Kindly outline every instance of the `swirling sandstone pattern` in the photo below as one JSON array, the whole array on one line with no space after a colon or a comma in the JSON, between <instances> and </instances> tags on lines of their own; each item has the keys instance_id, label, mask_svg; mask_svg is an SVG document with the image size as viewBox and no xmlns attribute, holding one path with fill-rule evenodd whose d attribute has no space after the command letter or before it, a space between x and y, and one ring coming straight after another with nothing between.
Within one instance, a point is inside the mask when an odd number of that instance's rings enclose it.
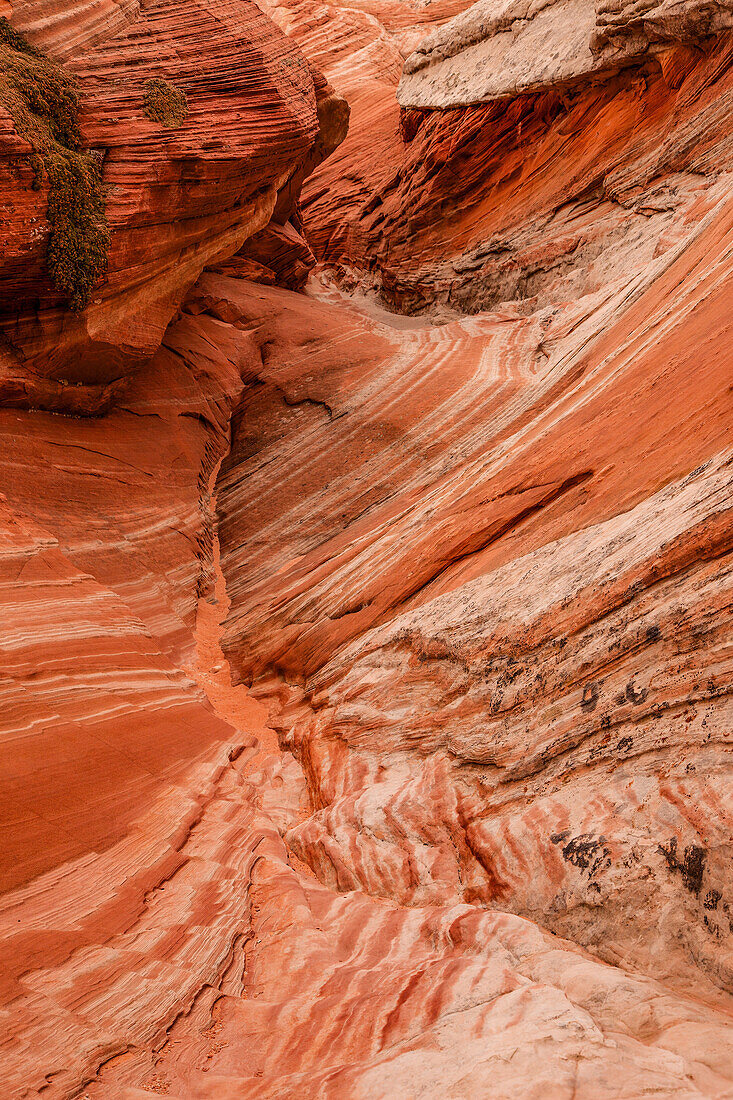
<instances>
[{"instance_id":1,"label":"swirling sandstone pattern","mask_svg":"<svg viewBox=\"0 0 733 1100\"><path fill-rule=\"evenodd\" d=\"M59 324L59 361L76 346L75 373L19 364L17 350L1 348L0 645L0 959L3 1089L16 1098L430 1098L576 1100L733 1098L733 930L731 730L733 546L731 60L724 5L595 8L589 55L604 62L521 94L401 112L395 97L404 57L417 52L459 59L476 16L459 3L266 4L290 41L250 4L63 3L14 3L13 22L81 75L85 127L110 127L109 73L123 122L104 164L113 191L113 257L96 344L50 299L37 315L39 350ZM143 80L178 72L200 127L153 137L131 106ZM342 290L322 271L299 294L316 257L333 260ZM144 295L130 295L135 225ZM373 300L376 287L388 302L428 316L397 316ZM29 284L39 275L29 258L12 269ZM31 332L21 294L15 335ZM564 7L543 6L562 32Z\"/></svg>"},{"instance_id":2,"label":"swirling sandstone pattern","mask_svg":"<svg viewBox=\"0 0 733 1100\"><path fill-rule=\"evenodd\" d=\"M346 17L307 23L308 5L293 3L296 36L306 52L349 99L352 106L352 132L337 152L306 184L303 205L305 226L317 256L339 267L346 284L376 285L391 305L410 314L436 310L474 312L521 299L524 309L552 305L599 289L650 263L676 239L696 233L699 218L731 170L731 46L729 35L664 40L628 68L629 57L604 61L602 74L589 72L584 60L570 76L556 80L543 68L547 53L538 47L521 54L524 94L518 96L516 73L498 74L492 65L479 65L479 75L495 83L490 89L477 87L457 42L448 61L457 65L463 84L433 80L431 65L403 77L399 90L401 113L395 100L403 53L414 48L387 8L382 23L363 29L367 44L329 31ZM450 28L468 20L469 11L426 39L451 42ZM368 148L357 136L368 129L372 143ZM365 57L379 59L366 71ZM586 40L583 57L594 58Z\"/></svg>"},{"instance_id":3,"label":"swirling sandstone pattern","mask_svg":"<svg viewBox=\"0 0 733 1100\"><path fill-rule=\"evenodd\" d=\"M453 894L516 908L615 957L610 935L624 936L641 902L658 923L651 900L669 892L669 929L656 928L663 959L633 948L635 966L730 985L729 966L717 935L727 938L729 824L704 814L704 800L723 806L730 780L725 757L729 685L730 421L729 330L719 320L731 276L733 227L729 209L628 307L613 296L549 315L489 317L397 333L372 323L381 344L343 329L335 355L328 307L321 307L323 337L313 346L314 307L308 307L309 378L297 372L298 355L277 348L304 327L279 310L266 328L267 375L240 408L241 424L219 479L223 565L233 603L225 644L249 680L276 670L295 680L304 675L314 716L295 722L291 736L306 765L318 813L288 836L295 849L335 888L363 888L410 903ZM219 295L251 325L260 303L209 278L198 286L204 302L220 316ZM678 402L684 393L685 437L676 432ZM694 940L682 960L674 948L680 937ZM277 486L264 482L273 465L283 472ZM705 368L694 369L705 332Z\"/></svg>"},{"instance_id":4,"label":"swirling sandstone pattern","mask_svg":"<svg viewBox=\"0 0 733 1100\"><path fill-rule=\"evenodd\" d=\"M19 403L65 408L72 394L77 408L109 401L108 388L153 354L174 311L206 264L226 259L270 220L281 189L303 162L320 134L314 80L304 57L252 1L162 0L142 5L15 2L11 22L76 78L80 96L80 128L84 143L99 153L111 239L106 277L80 315L69 312L46 271L48 178L34 191L30 149L0 101L0 168L3 180L3 219L12 222L12 236L4 252L0 296L0 327L9 345L6 387ZM160 80L188 100L185 115L175 124L149 117L144 101L150 80ZM60 393L59 382L81 385L81 394Z\"/></svg>"}]
</instances>

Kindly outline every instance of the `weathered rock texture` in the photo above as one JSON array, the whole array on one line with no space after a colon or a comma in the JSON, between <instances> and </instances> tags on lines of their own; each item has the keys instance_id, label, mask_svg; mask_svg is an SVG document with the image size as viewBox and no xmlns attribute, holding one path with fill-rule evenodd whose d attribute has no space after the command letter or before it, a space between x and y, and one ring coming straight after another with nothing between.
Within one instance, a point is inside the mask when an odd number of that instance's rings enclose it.
<instances>
[{"instance_id":1,"label":"weathered rock texture","mask_svg":"<svg viewBox=\"0 0 733 1100\"><path fill-rule=\"evenodd\" d=\"M692 0L633 3L622 4L615 0L546 0L531 4L530 0L480 0L426 37L406 61L397 96L401 106L426 108L462 106L510 97L530 91L568 86L590 75L607 73L667 51L671 44L686 43L694 45L733 27L733 6L726 1L712 4Z\"/></svg>"},{"instance_id":2,"label":"weathered rock texture","mask_svg":"<svg viewBox=\"0 0 733 1100\"><path fill-rule=\"evenodd\" d=\"M361 888L412 903L450 894L516 909L617 959L627 935L635 967L729 986L731 971L716 933L730 934L723 900L730 852L728 826L703 816L705 800L723 803L731 781L725 756L730 542L730 328L723 318L733 262L731 210L712 219L705 234L629 305L612 296L546 314L492 316L398 333L376 324L370 341L355 317L333 351L334 307L275 308L262 329L269 383L244 396L219 484L223 566L232 600L224 646L249 681L273 672L305 684L313 715L282 720L307 769L319 812L289 836L297 851L335 888ZM223 287L211 276L197 290L210 311L251 325L262 312L261 295ZM662 956L637 944L645 911ZM305 378L291 342L299 332L309 345L309 370ZM686 858L700 865L693 877L679 868ZM669 897L665 930L656 904ZM667 850L675 835L679 859ZM323 336L312 341L317 317Z\"/></svg>"},{"instance_id":3,"label":"weathered rock texture","mask_svg":"<svg viewBox=\"0 0 733 1100\"><path fill-rule=\"evenodd\" d=\"M325 29L307 24L305 5L296 4L298 41L352 103L352 135L306 185L302 210L309 240L317 256L338 267L344 284L375 285L390 306L412 313L440 310L474 312L518 301L523 309L553 306L624 280L630 270L642 270L673 245L696 234L708 205L726 198L731 167L731 42L727 34L659 43L630 66L628 57L604 61L603 73L584 73L549 84L543 69L549 53L538 49L524 57L529 92L517 96L515 77L499 78L493 65L479 66L480 79L498 80L491 99L469 84L454 101L460 105L441 111L429 92L431 65L402 79L402 112L394 101L402 51L410 50L404 35L386 15L382 26L371 27L369 48L343 37L336 53ZM412 107L407 93L412 79L426 95L427 109ZM378 77L364 71L364 55L379 55ZM449 62L463 65L459 41ZM366 129L373 138L369 148L356 137ZM433 35L449 39L445 27Z\"/></svg>"},{"instance_id":4,"label":"weathered rock texture","mask_svg":"<svg viewBox=\"0 0 733 1100\"><path fill-rule=\"evenodd\" d=\"M225 445L229 408L243 385L235 364L222 374L207 370L204 354L194 375L182 365L174 340L126 393L124 403L103 419L91 420L9 410L0 413L6 499L2 511L3 733L2 771L2 896L3 1086L7 1095L68 1095L112 1053L160 1026L161 1019L193 995L222 949L222 940L209 931L205 898L215 887L217 868L202 863L188 913L179 905L176 918L193 959L174 936L151 932L149 920L167 884L189 864L198 821L216 798L233 759L253 741L216 716L196 682L192 637L198 597L210 591L212 529L208 485ZM195 340L205 345L207 328L199 326Z\"/></svg>"},{"instance_id":5,"label":"weathered rock texture","mask_svg":"<svg viewBox=\"0 0 733 1100\"><path fill-rule=\"evenodd\" d=\"M122 374L103 410L90 388L76 387L96 418L56 416L47 375L42 408L23 409L14 391L0 410L1 799L0 969L3 1087L11 1097L339 1098L444 1097L568 1100L733 1098L732 664L733 445L731 116L732 46L716 21L710 39L693 8L651 10L650 20L685 33L639 31L650 46L571 82L494 101L400 113L395 86L420 33L460 14L460 5L431 5L417 16L402 3L330 6L303 0L267 8L337 91L311 75L310 130L296 110L282 122L283 147L301 149L251 240L231 243L189 291L153 358ZM89 10L84 42L127 34L155 8L108 4ZM31 32L44 49L82 34L73 6L55 5ZM351 298L322 271L298 294L315 256L330 258ZM374 302L374 289L426 317L397 316ZM253 176L266 169L263 143L251 162ZM611 15L634 35L635 12ZM177 8L177 30L198 7Z\"/></svg>"},{"instance_id":6,"label":"weathered rock texture","mask_svg":"<svg viewBox=\"0 0 733 1100\"><path fill-rule=\"evenodd\" d=\"M58 4L15 2L10 24L42 52L38 57L20 52L27 59L21 101L0 89L0 170L2 174L2 220L12 228L4 240L0 296L0 328L7 344L0 367L0 390L17 403L65 408L71 400L63 382L81 388L71 403L84 412L110 402L110 387L156 352L166 325L204 266L226 259L270 220L283 187L292 195L291 177L318 162L313 153L323 145L319 121L333 98L325 80L315 79L302 55L251 0L235 3L164 0L143 4ZM68 310L69 293L60 292L49 271L49 237L55 226L53 156L42 154L44 171L38 175L37 151L50 129L37 100L47 93L49 68L71 80L78 96L78 133L81 146L91 150L101 173L109 241L101 274L81 311ZM80 250L92 229L86 224L65 251ZM27 120L20 109L27 100L38 125L30 140ZM67 153L63 142L52 147L57 160ZM4 65L20 53L7 46Z\"/></svg>"}]
</instances>

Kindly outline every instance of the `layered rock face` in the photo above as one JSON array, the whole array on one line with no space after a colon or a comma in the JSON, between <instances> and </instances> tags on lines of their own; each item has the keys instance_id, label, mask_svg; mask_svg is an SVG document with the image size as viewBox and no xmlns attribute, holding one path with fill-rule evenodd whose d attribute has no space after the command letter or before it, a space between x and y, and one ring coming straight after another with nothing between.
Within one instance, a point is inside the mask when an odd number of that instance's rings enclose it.
<instances>
[{"instance_id":1,"label":"layered rock face","mask_svg":"<svg viewBox=\"0 0 733 1100\"><path fill-rule=\"evenodd\" d=\"M224 569L233 603L224 644L249 682L273 672L304 685L312 713L286 710L281 726L307 767L317 813L288 839L334 889L360 888L413 904L453 895L525 913L617 960L685 982L729 985L727 901L729 833L710 806L724 803L731 779L725 753L729 691L730 416L729 332L721 319L731 273L729 212L626 310L616 298L544 316L490 316L396 334L381 325L370 342L358 326L341 336L337 361L332 350L335 316L322 315L323 337L314 357L312 307L300 317L310 348L307 385L291 350L276 350L298 330L277 316L267 334L269 384L247 397L221 477L219 500ZM217 295L235 296L211 280L198 285L209 308L222 316ZM237 295L247 326L262 306ZM266 480L273 465L286 474L276 486ZM656 948L638 938L645 919ZM684 396L684 435L680 435L677 403ZM705 369L696 367L704 338Z\"/></svg>"},{"instance_id":2,"label":"layered rock face","mask_svg":"<svg viewBox=\"0 0 733 1100\"><path fill-rule=\"evenodd\" d=\"M531 4L524 0L511 0L498 4L493 0L480 0L426 37L406 60L397 98L404 107L446 107L470 105L548 88L560 89L590 76L607 73L650 58L663 57L672 44L697 44L733 27L733 8L727 3L709 5L701 3L620 4L611 0L597 4L584 0Z\"/></svg>"},{"instance_id":3,"label":"layered rock face","mask_svg":"<svg viewBox=\"0 0 733 1100\"><path fill-rule=\"evenodd\" d=\"M227 258L270 221L281 191L301 171L320 141L318 100L328 102L331 90L320 77L316 82L304 58L254 3L209 3L45 4L16 2L3 38L4 84L0 94L4 220L11 226L3 256L0 326L6 342L0 379L7 401L92 412L109 404L111 388L156 351L166 326L189 288L206 265Z\"/></svg>"},{"instance_id":4,"label":"layered rock face","mask_svg":"<svg viewBox=\"0 0 733 1100\"><path fill-rule=\"evenodd\" d=\"M413 47L388 21L373 36L372 51L390 52L393 68L378 81L363 72L364 47L352 54L346 41L336 57L325 48L323 31L303 33L304 47L334 81L345 71L344 88L353 105L353 131L332 160L307 183L303 216L316 254L340 268L346 283L372 283L393 307L415 314L437 306L472 313L519 299L536 309L604 288L634 265L642 268L696 228L722 177L731 169L729 35L693 35L692 7L677 36L658 41L651 28L637 52L595 45L607 18L588 4L583 22L562 16L563 6L539 6L535 18L519 18L513 7L487 10L478 4L430 34L421 48L410 53L398 88L400 55ZM540 36L546 47L523 41L545 17L553 28ZM374 157L355 138L361 127L368 128L378 148Z\"/></svg>"},{"instance_id":5,"label":"layered rock face","mask_svg":"<svg viewBox=\"0 0 733 1100\"><path fill-rule=\"evenodd\" d=\"M733 1097L733 919L731 765L733 437L731 107L732 55L724 5L607 6L365 3L201 6L15 4L11 22L34 47L24 57L78 73L82 157L92 157L113 72L120 134L100 163L111 241L100 305L74 313L48 287L47 242L29 232L31 201L43 210L47 192L22 189L30 153L6 168L22 198L7 221L30 251L12 268L37 304L17 290L0 419L1 754L0 931L4 1086L11 1097L446 1097L563 1100ZM184 91L199 142L184 119L161 140L133 112L148 78ZM133 293L133 224L146 274ZM166 117L184 102L167 93L155 110Z\"/></svg>"}]
</instances>

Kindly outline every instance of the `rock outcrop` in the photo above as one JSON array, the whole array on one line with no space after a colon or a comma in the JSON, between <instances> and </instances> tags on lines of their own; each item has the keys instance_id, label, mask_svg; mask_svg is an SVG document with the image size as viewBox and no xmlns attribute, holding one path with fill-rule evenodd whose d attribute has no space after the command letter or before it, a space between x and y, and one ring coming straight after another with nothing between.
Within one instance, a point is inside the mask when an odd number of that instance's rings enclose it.
<instances>
[{"instance_id":1,"label":"rock outcrop","mask_svg":"<svg viewBox=\"0 0 733 1100\"><path fill-rule=\"evenodd\" d=\"M286 711L280 723L307 769L317 813L287 839L334 889L363 889L414 904L454 895L517 910L616 959L628 949L635 968L729 986L731 972L717 932L729 933L725 896L731 843L726 825L702 813L706 800L723 801L731 781L726 757L731 469L730 333L724 311L733 265L730 209L646 289L538 315L505 314L398 332L353 315L348 329L337 307L294 306L253 292L208 277L196 289L207 309L250 330L258 317L267 353L262 384L244 396L219 481L221 559L232 603L223 646L250 684L275 673L305 687L312 714ZM662 956L638 945L640 912L647 912ZM700 864L694 881L675 864L686 854ZM669 927L663 930L657 905L667 895ZM307 376L292 342L309 348ZM696 368L704 339L705 369Z\"/></svg>"},{"instance_id":2,"label":"rock outcrop","mask_svg":"<svg viewBox=\"0 0 733 1100\"><path fill-rule=\"evenodd\" d=\"M521 301L523 309L552 306L622 281L630 268L642 269L685 238L694 237L711 202L725 201L731 167L731 116L727 106L731 83L731 40L726 34L658 43L648 56L603 61L603 71L582 74L548 85L545 52L523 55L527 92L517 95L518 74L501 77L495 66L478 66L479 78L496 82L491 96L468 80L446 110L430 91L433 68L437 90L442 65L463 65L460 41L452 44L457 53L402 78L399 88L402 110L394 102L399 74L381 64L378 81L363 71L364 47L341 38L337 56L325 49L323 31L302 34L303 47L334 81L345 72L343 88L352 103L353 131L332 159L309 180L304 192L303 215L309 241L317 256L337 268L343 285L374 286L392 308L411 313L443 311L475 312ZM373 31L372 51L398 56L405 39L387 25ZM377 149L374 156L355 136L367 128ZM448 30L467 12L426 39L450 42ZM587 33L583 54L594 61ZM492 43L508 36L506 31L486 40Z\"/></svg>"},{"instance_id":3,"label":"rock outcrop","mask_svg":"<svg viewBox=\"0 0 733 1100\"><path fill-rule=\"evenodd\" d=\"M152 4L46 4L17 2L0 38L5 75L0 93L0 164L3 174L3 221L12 228L4 238L0 322L4 341L0 392L14 403L88 411L110 406L111 388L156 351L168 322L203 267L226 259L269 222L283 188L294 194L292 180L317 162L322 139L319 117L334 98L322 78L316 80L301 53L250 0L241 3L162 0Z\"/></svg>"},{"instance_id":4,"label":"rock outcrop","mask_svg":"<svg viewBox=\"0 0 733 1100\"><path fill-rule=\"evenodd\" d=\"M86 310L71 312L48 279L45 181L33 192L31 150L6 118L7 220L16 298L3 286L7 344L0 348L0 700L0 969L3 1087L10 1097L121 1099L450 1097L543 1100L723 1100L733 1097L733 851L731 730L733 546L733 330L732 49L724 5L548 6L380 3L219 3L16 3L0 47L50 75L56 103L79 93L80 142L63 146L91 186L99 165L110 241L107 278ZM544 54L527 46L539 27L550 45ZM498 64L469 67L472 49Z\"/></svg>"},{"instance_id":5,"label":"rock outcrop","mask_svg":"<svg viewBox=\"0 0 733 1100\"><path fill-rule=\"evenodd\" d=\"M672 44L698 44L733 27L733 7L728 3L711 4L689 0L623 4L615 0L546 0L534 3L529 0L480 0L426 37L406 61L397 96L401 106L413 108L449 108L514 97L523 93L550 89L559 90L599 74L605 75L664 54Z\"/></svg>"}]
</instances>

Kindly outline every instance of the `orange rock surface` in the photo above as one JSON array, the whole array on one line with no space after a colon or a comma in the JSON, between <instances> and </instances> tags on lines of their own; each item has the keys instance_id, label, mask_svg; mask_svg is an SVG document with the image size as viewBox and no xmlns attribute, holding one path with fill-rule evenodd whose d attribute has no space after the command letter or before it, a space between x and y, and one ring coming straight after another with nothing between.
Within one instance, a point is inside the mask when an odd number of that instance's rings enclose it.
<instances>
[{"instance_id":1,"label":"orange rock surface","mask_svg":"<svg viewBox=\"0 0 733 1100\"><path fill-rule=\"evenodd\" d=\"M627 277L630 268L647 266L676 239L693 232L732 162L731 115L726 105L732 81L729 35L671 42L635 66L557 85L543 85L538 73L536 91L471 103L469 84L460 107L422 110L410 106L409 85L396 102L402 55L414 47L386 6L382 23L364 30L368 45L346 33L329 35L330 23L308 21L308 1L293 4L293 35L352 105L352 127L346 141L306 184L302 207L309 240L318 257L338 267L344 285L376 286L391 306L407 313L451 309L472 313L519 299L535 308L577 297ZM353 17L350 10L331 16L336 27ZM370 146L358 137L368 130Z\"/></svg>"},{"instance_id":2,"label":"orange rock surface","mask_svg":"<svg viewBox=\"0 0 733 1100\"><path fill-rule=\"evenodd\" d=\"M189 288L207 264L226 259L270 220L281 189L300 168L320 135L314 78L302 54L250 0L239 3L159 0L152 4L45 3L16 1L10 24L68 73L78 87L80 139L100 160L110 238L105 273L82 312L72 312L50 278L46 258L49 234L49 171L35 184L31 147L0 93L0 168L3 174L1 218L12 227L6 239L1 271L0 324L12 360L6 371L27 404L39 402L39 375L57 385L42 384L41 401L49 406L63 381L91 392L75 395L76 402L109 400L108 388L155 353L166 326ZM155 80L169 96L185 96L183 109L175 115L151 113L147 96ZM45 76L30 76L31 96L43 94ZM319 98L327 97L331 89L320 79ZM55 404L63 409L65 394Z\"/></svg>"},{"instance_id":3,"label":"orange rock surface","mask_svg":"<svg viewBox=\"0 0 733 1100\"><path fill-rule=\"evenodd\" d=\"M593 17L620 56L577 71L573 84L539 87L523 37L533 16L514 2L506 70L528 72L535 90L478 101L466 50L499 48L465 4L358 3L349 7L303 0L255 5L13 3L12 23L80 74L88 109L110 91L81 72L118 72L119 129L120 216L99 311L100 344L73 335L92 318L41 297L22 378L18 347L0 348L0 622L0 976L4 1096L100 1100L270 1098L733 1099L733 789L731 749L733 542L733 194L730 171L732 58L725 5L602 10ZM187 57L212 147L178 159L133 116L138 74L151 71L164 32L177 66ZM402 64L417 49L436 95L446 60L458 69L461 103L420 109L396 102ZM145 296L130 293L132 199L145 222ZM2 305L8 333L21 344L31 329L22 293ZM40 252L14 266L18 281L39 279ZM567 4L537 6L561 30ZM262 92L263 71L280 73L274 101ZM74 379L51 368L73 346ZM302 83L282 75L302 50ZM18 202L6 224L23 228L28 207ZM579 60L569 32L564 64Z\"/></svg>"}]
</instances>

